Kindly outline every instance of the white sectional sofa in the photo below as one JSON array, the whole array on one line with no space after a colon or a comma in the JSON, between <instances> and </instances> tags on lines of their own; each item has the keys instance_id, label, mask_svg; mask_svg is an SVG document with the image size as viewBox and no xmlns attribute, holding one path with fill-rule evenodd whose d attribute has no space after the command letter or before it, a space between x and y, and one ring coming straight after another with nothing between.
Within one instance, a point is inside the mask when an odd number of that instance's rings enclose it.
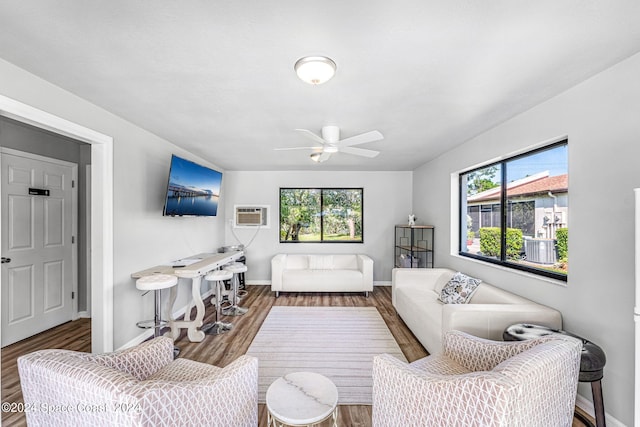
<instances>
[{"instance_id":1,"label":"white sectional sofa","mask_svg":"<svg viewBox=\"0 0 640 427\"><path fill-rule=\"evenodd\" d=\"M440 353L443 333L450 330L460 330L479 337L501 341L503 330L514 323L531 323L562 329L562 316L558 311L483 282L477 288L467 304L444 304L438 299L441 290L454 275L455 271L443 268L421 269L397 268L392 271L392 303L397 312L416 337L430 354Z\"/></svg>"},{"instance_id":2,"label":"white sectional sofa","mask_svg":"<svg viewBox=\"0 0 640 427\"><path fill-rule=\"evenodd\" d=\"M275 292L277 297L281 291L298 292L302 291L319 292L364 292L366 296L373 288L373 260L366 255L360 254L277 254L271 260L271 290Z\"/></svg>"}]
</instances>

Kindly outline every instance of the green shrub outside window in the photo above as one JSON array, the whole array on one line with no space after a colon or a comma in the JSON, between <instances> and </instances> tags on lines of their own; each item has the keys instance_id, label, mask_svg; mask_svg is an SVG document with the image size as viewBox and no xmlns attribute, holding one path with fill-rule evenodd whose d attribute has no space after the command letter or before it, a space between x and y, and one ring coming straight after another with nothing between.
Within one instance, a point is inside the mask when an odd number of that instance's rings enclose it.
<instances>
[{"instance_id":1,"label":"green shrub outside window","mask_svg":"<svg viewBox=\"0 0 640 427\"><path fill-rule=\"evenodd\" d=\"M459 254L479 260L566 281L568 272L568 218L569 208L568 141L564 140L559 142L463 172L459 174L460 207L459 238Z\"/></svg>"}]
</instances>

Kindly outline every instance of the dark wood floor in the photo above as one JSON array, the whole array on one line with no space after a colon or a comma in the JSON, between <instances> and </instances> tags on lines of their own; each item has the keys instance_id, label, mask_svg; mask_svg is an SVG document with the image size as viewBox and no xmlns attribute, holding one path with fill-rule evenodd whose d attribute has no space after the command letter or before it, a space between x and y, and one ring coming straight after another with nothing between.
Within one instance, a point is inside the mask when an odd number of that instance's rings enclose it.
<instances>
[{"instance_id":1,"label":"dark wood floor","mask_svg":"<svg viewBox=\"0 0 640 427\"><path fill-rule=\"evenodd\" d=\"M428 354L397 315L391 304L391 287L376 287L367 299L362 294L338 293L284 293L276 299L268 286L251 286L249 294L243 300L240 305L251 308L246 315L237 317L226 317L222 320L234 322L234 329L224 335L212 336L206 335L202 343L190 343L186 337L186 333L181 334L175 345L182 349L179 356L219 366L225 366L246 352L253 339L272 306L277 305L316 306L372 306L377 308L408 360L413 361ZM43 348L64 348L79 351L90 351L90 320L81 318L2 349L2 402L22 402L22 398L16 364L16 357ZM366 427L371 425L371 407L363 405L351 405L339 407L339 426L361 426ZM2 426L26 426L23 414L2 413ZM265 405L259 405L259 414L260 426L266 426L267 415ZM205 322L212 321L214 312L208 303ZM578 420L574 420L573 427L584 426ZM321 427L330 426L329 421L320 425Z\"/></svg>"},{"instance_id":2,"label":"dark wood floor","mask_svg":"<svg viewBox=\"0 0 640 427\"><path fill-rule=\"evenodd\" d=\"M91 334L90 330L91 324L90 319L80 319L75 321L66 323L47 331L6 347L1 350L1 374L2 402L17 403L23 403L16 361L19 356L41 349L53 348L87 352L91 352ZM9 413L2 411L2 426L26 426L26 421L23 413Z\"/></svg>"}]
</instances>

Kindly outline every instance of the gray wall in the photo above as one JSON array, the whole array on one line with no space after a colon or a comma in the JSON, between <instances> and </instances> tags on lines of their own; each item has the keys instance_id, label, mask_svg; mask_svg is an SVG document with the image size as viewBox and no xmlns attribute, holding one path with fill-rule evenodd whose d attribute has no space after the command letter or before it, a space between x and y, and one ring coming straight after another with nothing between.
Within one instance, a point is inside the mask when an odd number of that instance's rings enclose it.
<instances>
[{"instance_id":1,"label":"gray wall","mask_svg":"<svg viewBox=\"0 0 640 427\"><path fill-rule=\"evenodd\" d=\"M412 172L355 172L271 171L249 172L229 171L226 175L224 195L226 202L225 217L232 220L234 205L270 205L270 216L271 228L259 230L257 236L247 250L247 280L262 283L271 282L270 260L277 253L363 253L368 255L374 260L374 281L387 282L391 281L391 271L393 260L394 224L405 224L411 211ZM364 243L279 243L279 187L362 187L364 207ZM233 229L242 244L247 244L254 235L255 229ZM228 245L238 244L227 224L225 236Z\"/></svg>"},{"instance_id":2,"label":"gray wall","mask_svg":"<svg viewBox=\"0 0 640 427\"><path fill-rule=\"evenodd\" d=\"M88 292L87 271L89 261L87 257L87 243L86 224L88 212L86 210L86 184L85 167L91 163L90 145L3 117L0 117L0 146L14 149L55 159L76 163L78 167L78 244L77 248L78 270L78 312L84 312L88 311L87 296Z\"/></svg>"},{"instance_id":3,"label":"gray wall","mask_svg":"<svg viewBox=\"0 0 640 427\"><path fill-rule=\"evenodd\" d=\"M489 131L484 133L416 170L414 176L414 208L418 216L430 219L441 233L436 241L436 259L438 265L464 271L496 285L560 310L563 315L565 329L592 340L603 348L607 356L603 385L606 412L626 425L633 425L634 400L634 197L633 188L640 187L640 175L637 164L640 157L640 58L639 54ZM554 140L568 135L569 147L569 270L567 285L478 262L457 256L457 173L485 162L523 150L542 142ZM580 384L579 394L591 401L591 392L587 384Z\"/></svg>"}]
</instances>

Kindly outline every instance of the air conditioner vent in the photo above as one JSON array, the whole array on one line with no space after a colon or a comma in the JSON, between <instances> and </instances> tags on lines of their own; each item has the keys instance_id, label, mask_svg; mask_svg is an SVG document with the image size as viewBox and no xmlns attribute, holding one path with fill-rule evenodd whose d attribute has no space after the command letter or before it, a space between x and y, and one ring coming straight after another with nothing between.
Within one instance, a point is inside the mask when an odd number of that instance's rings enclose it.
<instances>
[{"instance_id":1,"label":"air conditioner vent","mask_svg":"<svg viewBox=\"0 0 640 427\"><path fill-rule=\"evenodd\" d=\"M265 228L269 226L269 216L268 214L269 206L234 206L235 213L234 216L234 227L255 227L259 226Z\"/></svg>"}]
</instances>

